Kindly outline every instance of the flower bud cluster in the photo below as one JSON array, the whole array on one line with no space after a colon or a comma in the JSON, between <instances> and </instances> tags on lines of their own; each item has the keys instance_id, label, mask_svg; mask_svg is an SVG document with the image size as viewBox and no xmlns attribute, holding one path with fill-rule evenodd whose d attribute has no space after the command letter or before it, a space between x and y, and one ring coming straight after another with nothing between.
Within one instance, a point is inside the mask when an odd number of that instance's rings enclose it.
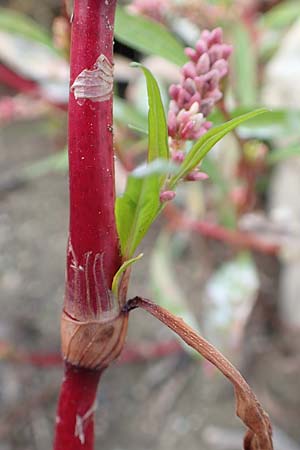
<instances>
[{"instance_id":1,"label":"flower bud cluster","mask_svg":"<svg viewBox=\"0 0 300 450\"><path fill-rule=\"evenodd\" d=\"M168 127L169 135L174 143L189 140L195 140L202 136L212 125L207 119L214 106L222 97L222 93L220 89L220 81L228 72L228 59L232 51L232 46L223 43L222 28L217 28L211 31L204 30L196 44L195 49L190 48L186 48L185 52L190 60L181 69L181 83L176 85L171 85L169 92L171 99L168 116Z\"/></svg>"}]
</instances>

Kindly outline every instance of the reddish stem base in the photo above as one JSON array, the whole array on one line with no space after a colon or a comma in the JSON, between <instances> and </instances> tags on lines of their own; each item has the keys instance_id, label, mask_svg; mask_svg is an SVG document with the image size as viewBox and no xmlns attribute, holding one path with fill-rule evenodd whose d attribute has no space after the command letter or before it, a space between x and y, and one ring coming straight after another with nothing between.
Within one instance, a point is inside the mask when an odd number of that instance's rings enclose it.
<instances>
[{"instance_id":1,"label":"reddish stem base","mask_svg":"<svg viewBox=\"0 0 300 450\"><path fill-rule=\"evenodd\" d=\"M94 442L94 413L96 396L98 383L102 372L98 371L93 371L66 365L65 370L65 377L62 386L59 401L56 422L57 423L54 450L89 450L93 448Z\"/></svg>"}]
</instances>

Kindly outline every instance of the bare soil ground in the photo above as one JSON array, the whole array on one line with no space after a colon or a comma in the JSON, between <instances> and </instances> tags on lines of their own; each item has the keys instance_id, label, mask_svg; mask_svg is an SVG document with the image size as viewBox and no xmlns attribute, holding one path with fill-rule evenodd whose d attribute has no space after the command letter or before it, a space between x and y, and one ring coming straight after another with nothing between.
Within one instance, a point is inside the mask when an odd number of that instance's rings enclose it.
<instances>
[{"instance_id":1,"label":"bare soil ground","mask_svg":"<svg viewBox=\"0 0 300 450\"><path fill-rule=\"evenodd\" d=\"M0 426L0 450L51 450L57 396L63 372L60 364L42 368L11 360L7 351L7 342L25 352L59 352L59 319L64 287L64 264L68 215L67 176L61 173L47 175L10 190L0 192ZM231 450L240 449L243 427L234 416L233 392L227 381L214 372L203 370L203 364L182 352L159 359L135 363L117 363L104 374L98 397L98 410L96 418L96 449L115 450ZM274 261L260 259L262 277L268 281L247 330L240 366L245 376L256 391L275 424L276 450L295 450L300 448L300 429L299 425L300 407L300 364L298 338L282 332L273 317L273 309L276 298L278 266ZM51 137L45 137L43 122L23 124L1 130L0 141L0 179L5 180L29 162L51 153L55 145ZM207 255L203 251L209 247L197 236L179 267L180 282L196 315L201 315L201 306L198 301L203 280L199 273L202 265L204 274ZM145 313L138 311L132 313L128 343L161 341L172 337L171 333ZM148 280L147 256L135 271L130 291L132 295L139 294L153 296ZM222 246L213 245L209 251L220 260L226 253ZM145 255L151 249L156 235L155 229L144 246Z\"/></svg>"}]
</instances>

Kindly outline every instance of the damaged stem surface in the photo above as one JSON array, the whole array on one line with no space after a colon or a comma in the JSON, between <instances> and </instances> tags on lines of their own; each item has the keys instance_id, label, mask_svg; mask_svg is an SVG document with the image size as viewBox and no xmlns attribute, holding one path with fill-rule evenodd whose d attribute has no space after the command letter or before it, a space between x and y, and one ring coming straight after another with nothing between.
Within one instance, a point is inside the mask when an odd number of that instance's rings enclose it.
<instances>
[{"instance_id":1,"label":"damaged stem surface","mask_svg":"<svg viewBox=\"0 0 300 450\"><path fill-rule=\"evenodd\" d=\"M268 416L262 408L255 395L245 380L236 368L213 346L186 324L182 319L175 316L167 310L149 300L139 297L135 297L126 304L124 310L126 312L139 307L145 310L162 322L178 335L190 346L215 366L227 377L234 387L236 398L236 414L245 424L248 428L247 432L244 439L244 450L273 450L272 433L270 421Z\"/></svg>"},{"instance_id":2,"label":"damaged stem surface","mask_svg":"<svg viewBox=\"0 0 300 450\"><path fill-rule=\"evenodd\" d=\"M122 263L120 254L114 214L115 193L114 180L112 121L113 61L113 29L116 0L75 0L72 24L69 115L70 211L69 239L67 252L66 289L61 323L62 341L62 350L65 361L65 375L59 399L54 450L92 450L94 445L93 418L97 388L101 373L118 355L122 349L127 328L127 315L121 312L119 302L111 293L112 279Z\"/></svg>"}]
</instances>

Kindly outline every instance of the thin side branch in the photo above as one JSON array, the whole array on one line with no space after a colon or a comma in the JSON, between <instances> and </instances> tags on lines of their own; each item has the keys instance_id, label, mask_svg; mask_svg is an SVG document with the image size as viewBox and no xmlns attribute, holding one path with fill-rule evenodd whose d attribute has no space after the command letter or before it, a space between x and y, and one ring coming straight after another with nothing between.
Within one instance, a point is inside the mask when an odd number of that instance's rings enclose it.
<instances>
[{"instance_id":1,"label":"thin side branch","mask_svg":"<svg viewBox=\"0 0 300 450\"><path fill-rule=\"evenodd\" d=\"M255 251L265 254L277 256L280 251L280 244L273 242L269 242L259 237L252 233L227 229L215 223L199 220L195 220L186 216L185 214L180 212L173 204L168 204L164 211L165 214L170 221L169 227L173 230L185 230L197 232L203 236L226 243L230 245Z\"/></svg>"},{"instance_id":2,"label":"thin side branch","mask_svg":"<svg viewBox=\"0 0 300 450\"><path fill-rule=\"evenodd\" d=\"M239 372L213 345L208 342L185 323L182 319L177 317L167 310L149 300L139 297L135 297L127 302L125 309L126 312L139 307L145 310L162 322L172 330L179 336L191 347L198 352L207 360L219 369L230 381L234 387L236 398L236 414L245 424L248 428L247 432L244 439L244 450L273 450L271 423L268 416L258 401L255 395L245 380Z\"/></svg>"}]
</instances>

